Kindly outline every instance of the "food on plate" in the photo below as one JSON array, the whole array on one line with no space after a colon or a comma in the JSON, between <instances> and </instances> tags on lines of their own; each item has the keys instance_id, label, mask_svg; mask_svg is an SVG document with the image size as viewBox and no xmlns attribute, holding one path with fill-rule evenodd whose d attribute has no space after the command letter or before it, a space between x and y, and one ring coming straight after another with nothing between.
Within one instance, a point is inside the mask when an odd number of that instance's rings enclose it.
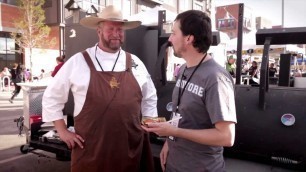
<instances>
[{"instance_id":1,"label":"food on plate","mask_svg":"<svg viewBox=\"0 0 306 172\"><path fill-rule=\"evenodd\" d=\"M149 123L155 123L162 122L166 122L166 118L164 117L156 117L154 118L143 118L141 123L144 125L147 125Z\"/></svg>"}]
</instances>

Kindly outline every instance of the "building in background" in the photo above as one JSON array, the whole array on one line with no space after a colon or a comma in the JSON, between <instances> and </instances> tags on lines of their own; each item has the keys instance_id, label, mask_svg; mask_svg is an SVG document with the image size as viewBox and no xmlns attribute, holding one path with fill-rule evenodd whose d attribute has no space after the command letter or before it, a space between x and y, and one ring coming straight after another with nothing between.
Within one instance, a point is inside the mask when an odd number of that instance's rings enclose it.
<instances>
[{"instance_id":1,"label":"building in background","mask_svg":"<svg viewBox=\"0 0 306 172\"><path fill-rule=\"evenodd\" d=\"M56 66L55 59L57 56L65 54L66 45L65 44L65 30L67 22L78 23L81 18L87 15L95 15L95 13L102 11L103 8L108 5L113 5L121 9L125 18L132 15L158 7L168 10L176 14L191 9L195 9L205 11L210 13L211 5L211 0L45 0L45 4L44 6L46 17L46 23L51 29L50 38L56 38L56 43L54 46L44 45L43 49L34 49L32 56L33 66L33 75L38 74L41 69L43 69L48 73ZM28 54L28 50L22 50L22 53L18 53L19 50L14 40L10 38L10 33L15 31L15 29L12 22L16 16L18 9L16 0L0 0L0 69L6 66L10 68L14 62L23 63L26 67L30 67ZM72 32L70 36L74 36Z\"/></svg>"},{"instance_id":2,"label":"building in background","mask_svg":"<svg viewBox=\"0 0 306 172\"><path fill-rule=\"evenodd\" d=\"M30 64L28 49L20 50L18 46L15 44L15 40L11 39L10 34L16 31L14 27L13 20L17 17L18 11L17 0L0 0L0 67L1 71L5 66L11 68L15 62L25 64L26 67L29 68ZM57 13L48 13L49 6L52 4L62 2L59 0L47 0L44 8L46 9L46 14L50 14L49 15L46 20L46 24L51 28L50 36L49 34L50 40L54 37L56 41L54 45L43 45L43 49L33 49L32 59L33 61L33 74L38 75L41 69L45 69L47 71L53 69L50 67L56 65L54 58L56 58L60 53L61 47L60 26ZM56 20L53 19L56 18Z\"/></svg>"},{"instance_id":3,"label":"building in background","mask_svg":"<svg viewBox=\"0 0 306 172\"><path fill-rule=\"evenodd\" d=\"M0 69L1 71L4 67L8 67L10 68L13 64L15 62L22 62L22 60L21 55L16 52L18 48L14 40L10 38L10 32L14 31L13 24L12 26L11 19L15 17L16 17L17 11L18 10L14 5L16 4L12 2L13 3L12 5L3 3L3 1L0 1Z\"/></svg>"},{"instance_id":4,"label":"building in background","mask_svg":"<svg viewBox=\"0 0 306 172\"><path fill-rule=\"evenodd\" d=\"M256 40L255 35L258 29L278 29L284 27L280 25L274 27L271 21L264 17L260 16L255 17L252 9L244 5L243 18L243 26L242 33L243 31L242 54L245 55L249 55L248 51L253 49L252 53L253 57L255 55L259 57L262 56L263 50L263 46L256 46ZM227 51L236 50L237 46L238 23L239 9L239 4L233 4L229 5L220 6L216 7L215 22L215 26L218 31L226 33L230 38L231 40L227 42ZM272 58L279 58L281 53L300 53L305 54L305 45L273 45L270 50L270 54Z\"/></svg>"},{"instance_id":5,"label":"building in background","mask_svg":"<svg viewBox=\"0 0 306 172\"><path fill-rule=\"evenodd\" d=\"M232 39L237 37L238 32L238 28L239 8L239 4L232 4L234 5L229 5L216 7L215 22L215 26L218 31L224 32ZM244 5L243 20L243 33L248 33L252 31L252 29L255 29L255 23L252 11L253 10L249 8L245 6Z\"/></svg>"},{"instance_id":6,"label":"building in background","mask_svg":"<svg viewBox=\"0 0 306 172\"><path fill-rule=\"evenodd\" d=\"M272 21L269 20L265 18L260 16L261 17L256 17L256 30L261 29L265 29L272 28L273 24L272 26Z\"/></svg>"}]
</instances>

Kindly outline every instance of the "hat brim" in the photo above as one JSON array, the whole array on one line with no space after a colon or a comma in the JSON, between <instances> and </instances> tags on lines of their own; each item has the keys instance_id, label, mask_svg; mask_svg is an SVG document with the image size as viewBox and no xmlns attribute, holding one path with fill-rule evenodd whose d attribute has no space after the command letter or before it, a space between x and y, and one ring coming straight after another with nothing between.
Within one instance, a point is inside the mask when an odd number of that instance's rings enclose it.
<instances>
[{"instance_id":1,"label":"hat brim","mask_svg":"<svg viewBox=\"0 0 306 172\"><path fill-rule=\"evenodd\" d=\"M94 17L90 16L92 17L87 17L83 18L80 20L80 24L85 27L92 29L96 29L97 28L99 23L104 21L108 21L117 22L123 23L123 29L126 30L135 28L141 25L141 22L139 21L134 21L118 20L102 19L103 18Z\"/></svg>"}]
</instances>

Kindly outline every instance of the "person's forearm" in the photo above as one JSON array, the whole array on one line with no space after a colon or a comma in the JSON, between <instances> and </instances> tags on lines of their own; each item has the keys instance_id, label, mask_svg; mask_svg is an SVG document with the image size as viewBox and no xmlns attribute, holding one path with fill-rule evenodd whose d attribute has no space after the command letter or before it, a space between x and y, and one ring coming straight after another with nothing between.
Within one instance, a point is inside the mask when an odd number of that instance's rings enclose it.
<instances>
[{"instance_id":1,"label":"person's forearm","mask_svg":"<svg viewBox=\"0 0 306 172\"><path fill-rule=\"evenodd\" d=\"M214 146L224 146L229 147L233 145L234 139L234 134L231 132L222 132L215 128L209 129L193 130L195 129L187 129L177 128L174 132L173 136L186 139L197 143Z\"/></svg>"},{"instance_id":2,"label":"person's forearm","mask_svg":"<svg viewBox=\"0 0 306 172\"><path fill-rule=\"evenodd\" d=\"M58 120L57 120L53 122L56 129L59 134L60 134L67 130L67 127L64 120L62 119Z\"/></svg>"}]
</instances>

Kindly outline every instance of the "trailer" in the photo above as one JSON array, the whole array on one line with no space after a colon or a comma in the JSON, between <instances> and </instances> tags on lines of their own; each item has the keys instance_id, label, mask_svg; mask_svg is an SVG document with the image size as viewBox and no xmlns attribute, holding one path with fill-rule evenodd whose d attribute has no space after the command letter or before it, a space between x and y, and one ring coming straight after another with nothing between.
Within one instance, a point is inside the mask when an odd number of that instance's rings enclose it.
<instances>
[{"instance_id":1,"label":"trailer","mask_svg":"<svg viewBox=\"0 0 306 172\"><path fill-rule=\"evenodd\" d=\"M306 140L304 139L306 132L306 108L305 104L306 96L306 88L302 88L290 87L290 61L292 54L281 54L280 74L276 85L269 84L270 80L268 74L269 49L270 45L279 44L306 44L306 28L285 28L277 30L271 29L258 30L256 34L257 45L264 45L260 75L260 85L256 87L241 84L242 40L243 4L240 3L238 23L239 21L237 52L237 75L235 89L235 97L237 113L236 138L234 146L230 148L225 148L225 156L263 162L267 164L293 169L302 170L306 170ZM175 85L175 81L169 81L166 74L168 58L167 52L169 47L168 40L169 34L164 32L163 26L165 19L165 11L159 11L159 26L143 26L126 32L126 39L123 49L136 55L142 60L151 75L157 90L158 100L158 114L168 120L171 114L171 109L167 108L171 102L172 92ZM40 137L45 133L41 129L41 121L34 119L34 114L40 113L31 111L28 118L24 118L27 137L27 144L21 148L21 152L28 152L32 149L40 149L55 153L59 159L69 160L71 151L63 144L47 142ZM77 24L67 22L65 33L66 47L66 57L70 57L77 52L81 51L97 42L96 34L94 30L87 29ZM159 153L165 140L151 133L150 139L156 167L156 171L161 171L159 163ZM64 110L67 116L68 126L73 126L73 98L71 95ZM33 92L26 93L25 97L40 94L35 98L42 97L43 89L39 88L31 88ZM220 41L220 37L218 32L214 32L213 41L216 46ZM25 107L29 106L29 101L25 101L26 103ZM75 44L75 42L80 42L81 39L83 44ZM71 33L78 36L72 38Z\"/></svg>"},{"instance_id":2,"label":"trailer","mask_svg":"<svg viewBox=\"0 0 306 172\"><path fill-rule=\"evenodd\" d=\"M231 148L226 148L227 154L232 156L241 157L290 168L300 170L305 170L306 164L306 150L305 146L306 142L304 138L306 134L306 110L305 106L306 94L306 84L298 84L298 79L305 79L304 77L296 78L290 76L291 68L290 66L293 54L280 54L280 66L279 75L276 86L268 83L272 81L268 74L269 56L270 45L285 44L306 44L306 27L299 28L263 29L258 30L256 34L256 41L257 45L264 45L260 74L260 83L259 87L255 87L242 85L237 82L235 87L237 118L238 122L236 126L236 138L235 145ZM292 79L295 84L290 84Z\"/></svg>"},{"instance_id":3,"label":"trailer","mask_svg":"<svg viewBox=\"0 0 306 172\"><path fill-rule=\"evenodd\" d=\"M42 97L45 90L48 85L35 82L33 83L17 83L22 87L23 93L23 116L15 120L19 129L19 133L20 135L24 132L26 140L26 144L21 145L20 149L21 153L26 154L30 152L36 153L32 151L37 149L46 151L51 152L56 154L56 159L64 161L70 160L70 156L71 152L68 148L65 143L60 140L56 137L50 138L43 136L53 129L43 127L44 123L42 121ZM71 126L71 120L68 116L68 127Z\"/></svg>"}]
</instances>

